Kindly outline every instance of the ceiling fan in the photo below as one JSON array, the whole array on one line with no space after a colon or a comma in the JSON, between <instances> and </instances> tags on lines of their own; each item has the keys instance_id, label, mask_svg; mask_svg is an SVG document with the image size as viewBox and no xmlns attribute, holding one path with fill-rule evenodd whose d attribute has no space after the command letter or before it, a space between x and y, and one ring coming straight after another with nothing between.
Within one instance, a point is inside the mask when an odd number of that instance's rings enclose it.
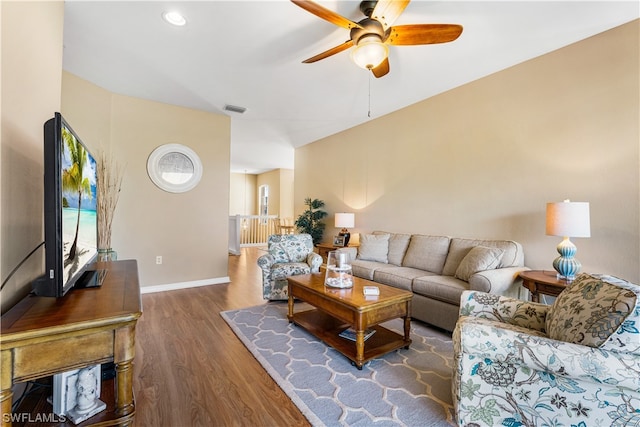
<instances>
[{"instance_id":1,"label":"ceiling fan","mask_svg":"<svg viewBox=\"0 0 640 427\"><path fill-rule=\"evenodd\" d=\"M355 46L351 54L352 60L362 68L370 69L375 77L380 78L389 72L388 45L418 45L444 43L456 40L462 32L462 26L454 24L416 24L391 26L407 6L410 0L363 0L360 4L360 11L367 16L358 22L352 21L310 0L291 0L294 4L323 19L336 25L350 30L350 39L339 45L303 61L303 63L312 63L326 58Z\"/></svg>"}]
</instances>

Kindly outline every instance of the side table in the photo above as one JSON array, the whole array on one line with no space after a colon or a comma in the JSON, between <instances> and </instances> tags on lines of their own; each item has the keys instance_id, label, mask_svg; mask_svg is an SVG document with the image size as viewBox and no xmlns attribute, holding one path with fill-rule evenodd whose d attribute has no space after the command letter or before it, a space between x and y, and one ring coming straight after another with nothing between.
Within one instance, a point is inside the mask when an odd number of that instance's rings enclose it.
<instances>
[{"instance_id":1,"label":"side table","mask_svg":"<svg viewBox=\"0 0 640 427\"><path fill-rule=\"evenodd\" d=\"M555 271L538 270L520 271L519 276L523 281L523 286L531 291L531 301L535 302L539 302L539 295L542 294L548 295L556 297L565 289L568 283L566 280L558 279Z\"/></svg>"},{"instance_id":2,"label":"side table","mask_svg":"<svg viewBox=\"0 0 640 427\"><path fill-rule=\"evenodd\" d=\"M334 251L343 247L339 246L334 246L333 244L325 243L320 243L316 245L316 247L319 255L321 255L323 259L323 263L326 263L327 261L328 254L330 251ZM348 247L356 247L359 245L348 245Z\"/></svg>"}]
</instances>

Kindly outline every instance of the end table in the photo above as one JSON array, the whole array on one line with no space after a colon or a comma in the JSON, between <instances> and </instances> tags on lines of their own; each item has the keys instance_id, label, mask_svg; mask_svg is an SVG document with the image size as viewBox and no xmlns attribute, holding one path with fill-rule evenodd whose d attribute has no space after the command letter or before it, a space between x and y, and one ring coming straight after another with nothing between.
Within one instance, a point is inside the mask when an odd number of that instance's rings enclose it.
<instances>
[{"instance_id":1,"label":"end table","mask_svg":"<svg viewBox=\"0 0 640 427\"><path fill-rule=\"evenodd\" d=\"M315 245L319 254L320 255L321 255L323 259L323 263L327 263L327 257L329 252L332 251L343 248L342 246L334 246L333 244L325 243L320 243L316 245ZM360 246L355 244L353 245L349 244L348 247L357 247Z\"/></svg>"},{"instance_id":2,"label":"end table","mask_svg":"<svg viewBox=\"0 0 640 427\"><path fill-rule=\"evenodd\" d=\"M568 283L566 280L558 279L555 271L539 270L520 271L519 276L523 281L523 286L531 291L531 301L535 302L539 302L539 295L542 294L548 295L556 297L565 289Z\"/></svg>"}]
</instances>

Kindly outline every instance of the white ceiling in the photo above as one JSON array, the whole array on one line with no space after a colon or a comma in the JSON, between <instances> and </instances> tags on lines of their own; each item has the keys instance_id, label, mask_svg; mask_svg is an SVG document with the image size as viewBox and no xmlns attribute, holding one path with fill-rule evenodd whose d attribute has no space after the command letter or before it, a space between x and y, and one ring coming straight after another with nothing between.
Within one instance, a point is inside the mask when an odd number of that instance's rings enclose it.
<instances>
[{"instance_id":1,"label":"white ceiling","mask_svg":"<svg viewBox=\"0 0 640 427\"><path fill-rule=\"evenodd\" d=\"M351 62L348 50L313 64L301 64L303 60L348 40L348 31L324 21L286 0L238 1L66 1L65 6L63 69L112 92L231 116L231 171L257 173L278 168L293 168L295 148L384 115L440 93L638 18L640 6L637 1L440 1L413 0L394 24L443 23L461 24L465 29L459 39L451 43L420 46L390 46L391 72L378 80ZM318 3L354 21L362 19L358 1L322 1ZM167 9L181 12L189 23L183 27L172 27L160 17ZM243 115L222 111L225 104L247 107Z\"/></svg>"}]
</instances>

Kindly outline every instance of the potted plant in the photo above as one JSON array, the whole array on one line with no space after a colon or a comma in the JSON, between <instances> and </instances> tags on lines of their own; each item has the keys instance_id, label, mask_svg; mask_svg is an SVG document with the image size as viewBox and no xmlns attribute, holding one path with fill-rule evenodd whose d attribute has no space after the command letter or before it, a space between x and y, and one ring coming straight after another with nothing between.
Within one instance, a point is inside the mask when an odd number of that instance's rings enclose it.
<instances>
[{"instance_id":1,"label":"potted plant","mask_svg":"<svg viewBox=\"0 0 640 427\"><path fill-rule=\"evenodd\" d=\"M300 232L309 234L312 238L314 246L315 245L321 242L325 224L321 220L327 216L327 212L321 209L325 205L324 201L317 199L306 198L304 203L308 208L295 220L295 225Z\"/></svg>"}]
</instances>

